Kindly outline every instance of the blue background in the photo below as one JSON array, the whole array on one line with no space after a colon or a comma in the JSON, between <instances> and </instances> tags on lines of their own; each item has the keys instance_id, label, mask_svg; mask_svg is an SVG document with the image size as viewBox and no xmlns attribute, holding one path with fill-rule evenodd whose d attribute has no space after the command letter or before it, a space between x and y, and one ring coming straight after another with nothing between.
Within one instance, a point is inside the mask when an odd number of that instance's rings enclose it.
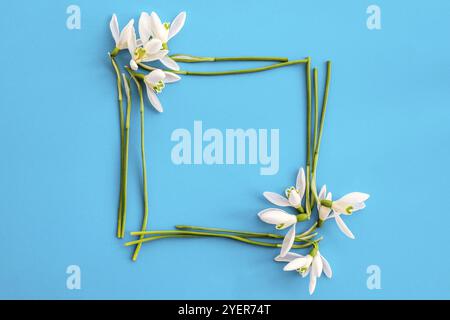
<instances>
[{"instance_id":1,"label":"blue background","mask_svg":"<svg viewBox=\"0 0 450 320\"><path fill-rule=\"evenodd\" d=\"M448 253L450 215L446 212L449 173L450 67L449 52L450 2L442 0L416 4L406 1L375 1L381 8L382 30L370 31L366 26L368 1L299 1L293 0L199 1L43 1L0 2L2 69L0 76L1 136L0 177L0 298L101 298L178 299L227 298L248 299L450 298L450 274L445 270L450 261ZM258 248L221 239L164 240L145 245L136 264L129 260L133 249L123 247L125 241L115 238L119 164L119 139L115 81L107 54L114 44L108 27L111 14L116 11L122 27L130 17L138 18L141 10L156 11L166 20L171 20L179 11L186 10L189 18L182 32L170 43L173 52L212 56L273 55L301 58L310 55L320 71L322 85L326 59L333 59L334 69L318 179L339 196L354 190L372 194L366 209L345 220L358 239L349 241L332 222L325 225L321 252L329 259L335 274L332 280L320 279L315 295L308 297L307 282L293 273L282 272L282 265L272 262L277 249ZM161 96L166 111L160 115L146 105L146 143L149 173L150 229L170 229L176 224L214 226L270 232L272 228L258 220L255 213L268 206L261 193L267 190L280 192L293 183L299 166L304 165L305 100L303 67L292 67L260 74L206 79L185 77L181 82L168 86ZM192 129L194 120L202 120L204 128L280 128L280 170L276 176L260 176L258 165L198 166L175 166L171 161L171 132L178 128ZM142 212L137 104L133 110L130 153L127 232L139 229ZM80 265L82 272L82 290L66 289L67 265ZM81 6L81 30L66 29L66 9L71 3ZM381 269L381 290L367 290L367 266L378 265ZM229 64L185 67L190 69L229 68ZM121 64L127 61L125 52Z\"/></svg>"}]
</instances>

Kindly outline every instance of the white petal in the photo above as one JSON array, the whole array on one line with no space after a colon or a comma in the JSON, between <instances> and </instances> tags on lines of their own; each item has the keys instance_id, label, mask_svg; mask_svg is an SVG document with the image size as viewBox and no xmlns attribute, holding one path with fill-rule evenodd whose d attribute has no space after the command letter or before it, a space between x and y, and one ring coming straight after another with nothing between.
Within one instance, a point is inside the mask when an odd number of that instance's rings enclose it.
<instances>
[{"instance_id":1,"label":"white petal","mask_svg":"<svg viewBox=\"0 0 450 320\"><path fill-rule=\"evenodd\" d=\"M132 59L131 61L130 59L130 65L131 69L135 71L138 70L138 66L136 62L134 62L136 61Z\"/></svg>"},{"instance_id":2,"label":"white petal","mask_svg":"<svg viewBox=\"0 0 450 320\"><path fill-rule=\"evenodd\" d=\"M353 203L353 208L352 212L354 212L364 209L366 207L365 203L355 203L354 205Z\"/></svg>"},{"instance_id":3,"label":"white petal","mask_svg":"<svg viewBox=\"0 0 450 320\"><path fill-rule=\"evenodd\" d=\"M339 214L346 213L347 213L347 209L350 205L350 204L339 199L340 200L333 201L332 204L332 208L334 212Z\"/></svg>"},{"instance_id":4,"label":"white petal","mask_svg":"<svg viewBox=\"0 0 450 320\"><path fill-rule=\"evenodd\" d=\"M160 58L161 63L165 65L167 67L172 70L179 71L180 69L179 65L172 59L168 56L164 56L161 60Z\"/></svg>"},{"instance_id":5,"label":"white petal","mask_svg":"<svg viewBox=\"0 0 450 320\"><path fill-rule=\"evenodd\" d=\"M273 259L278 262L290 262L294 260L295 259L305 257L301 255L296 253L289 252L284 256L279 255Z\"/></svg>"},{"instance_id":6,"label":"white petal","mask_svg":"<svg viewBox=\"0 0 450 320\"><path fill-rule=\"evenodd\" d=\"M289 200L284 197L283 196L273 192L264 192L263 195L268 201L278 206L285 207L291 206L290 205Z\"/></svg>"},{"instance_id":7,"label":"white petal","mask_svg":"<svg viewBox=\"0 0 450 320\"><path fill-rule=\"evenodd\" d=\"M319 218L323 221L324 221L328 218L331 211L331 209L321 205L320 202L317 202L317 207L319 214ZM319 200L323 200L327 197L326 190L326 185L323 185L321 189L318 196ZM332 198L328 199L326 200L332 200L330 199ZM331 193L328 194L331 195Z\"/></svg>"},{"instance_id":8,"label":"white petal","mask_svg":"<svg viewBox=\"0 0 450 320\"><path fill-rule=\"evenodd\" d=\"M328 261L322 256L321 257L323 265L323 271L325 275L329 278L332 278L332 270L330 265Z\"/></svg>"},{"instance_id":9,"label":"white petal","mask_svg":"<svg viewBox=\"0 0 450 320\"><path fill-rule=\"evenodd\" d=\"M300 168L299 172L298 172L296 184L296 189L299 190L299 195L302 200L303 197L305 192L306 184L305 173L303 168Z\"/></svg>"},{"instance_id":10,"label":"white petal","mask_svg":"<svg viewBox=\"0 0 450 320\"><path fill-rule=\"evenodd\" d=\"M163 109L161 104L155 92L148 86L146 86L147 90L147 95L150 102L155 109L159 112L163 112Z\"/></svg>"},{"instance_id":11,"label":"white petal","mask_svg":"<svg viewBox=\"0 0 450 320\"><path fill-rule=\"evenodd\" d=\"M139 20L139 27L138 25L140 40L142 41L142 45L148 42L150 38L151 34L150 23L150 17L147 12L142 12L140 17Z\"/></svg>"},{"instance_id":12,"label":"white petal","mask_svg":"<svg viewBox=\"0 0 450 320\"><path fill-rule=\"evenodd\" d=\"M312 272L310 276L309 291L309 292L311 296L314 292L316 287L317 279L316 277Z\"/></svg>"},{"instance_id":13,"label":"white petal","mask_svg":"<svg viewBox=\"0 0 450 320\"><path fill-rule=\"evenodd\" d=\"M316 277L320 278L323 268L322 260L319 252L317 254L314 258L312 264L312 275L313 273Z\"/></svg>"},{"instance_id":14,"label":"white petal","mask_svg":"<svg viewBox=\"0 0 450 320\"><path fill-rule=\"evenodd\" d=\"M116 14L113 14L113 15L110 22L110 28L112 35L113 38L117 48L117 44L119 43L120 36L120 33L119 26Z\"/></svg>"},{"instance_id":15,"label":"white petal","mask_svg":"<svg viewBox=\"0 0 450 320\"><path fill-rule=\"evenodd\" d=\"M340 230L348 237L352 239L356 239L355 238L354 236L350 230L347 226L342 219L339 214L336 214L335 216L335 220Z\"/></svg>"},{"instance_id":16,"label":"white petal","mask_svg":"<svg viewBox=\"0 0 450 320\"><path fill-rule=\"evenodd\" d=\"M291 192L289 194L289 202L292 206L296 208L300 206L301 204L301 198L297 192L296 190L291 190Z\"/></svg>"},{"instance_id":17,"label":"white petal","mask_svg":"<svg viewBox=\"0 0 450 320\"><path fill-rule=\"evenodd\" d=\"M177 16L173 21L170 26L169 30L168 39L169 40L177 34L183 27L185 23L186 17L186 12L181 12L181 13L177 15Z\"/></svg>"},{"instance_id":18,"label":"white petal","mask_svg":"<svg viewBox=\"0 0 450 320\"><path fill-rule=\"evenodd\" d=\"M290 250L291 249L295 239L296 234L296 230L295 226L297 226L294 224L285 236L283 240L281 249L280 254L281 257L284 257Z\"/></svg>"},{"instance_id":19,"label":"white petal","mask_svg":"<svg viewBox=\"0 0 450 320\"><path fill-rule=\"evenodd\" d=\"M280 229L284 229L289 227L293 225L297 222L297 218L293 215L286 212L280 209L274 208L270 208L262 211L258 213L259 218L266 223L276 225L281 225Z\"/></svg>"},{"instance_id":20,"label":"white petal","mask_svg":"<svg viewBox=\"0 0 450 320\"><path fill-rule=\"evenodd\" d=\"M150 16L151 29L153 36L165 43L168 41L168 31L164 26L161 21L158 15L154 12L152 12Z\"/></svg>"},{"instance_id":21,"label":"white petal","mask_svg":"<svg viewBox=\"0 0 450 320\"><path fill-rule=\"evenodd\" d=\"M327 200L332 200L332 193L330 192L328 192L326 199Z\"/></svg>"},{"instance_id":22,"label":"white petal","mask_svg":"<svg viewBox=\"0 0 450 320\"><path fill-rule=\"evenodd\" d=\"M143 62L147 62L161 60L166 54L167 56L168 50L160 50L153 54L146 54L144 58L142 60Z\"/></svg>"},{"instance_id":23,"label":"white petal","mask_svg":"<svg viewBox=\"0 0 450 320\"><path fill-rule=\"evenodd\" d=\"M162 48L162 44L161 40L157 39L151 39L151 40L146 43L145 42L144 49L146 50L146 54L151 55L157 53Z\"/></svg>"},{"instance_id":24,"label":"white petal","mask_svg":"<svg viewBox=\"0 0 450 320\"><path fill-rule=\"evenodd\" d=\"M354 192L347 194L340 199L341 201L349 203L361 203L366 201L370 196L369 194L358 192Z\"/></svg>"},{"instance_id":25,"label":"white petal","mask_svg":"<svg viewBox=\"0 0 450 320\"><path fill-rule=\"evenodd\" d=\"M137 47L137 45L136 36L135 31L133 26L127 34L127 46L131 56L134 57L134 53Z\"/></svg>"},{"instance_id":26,"label":"white petal","mask_svg":"<svg viewBox=\"0 0 450 320\"><path fill-rule=\"evenodd\" d=\"M165 76L166 74L164 81L166 83L173 83L178 81L181 80L181 77L178 75L174 73L170 72L165 72Z\"/></svg>"},{"instance_id":27,"label":"white petal","mask_svg":"<svg viewBox=\"0 0 450 320\"><path fill-rule=\"evenodd\" d=\"M291 271L299 269L303 267L309 263L309 259L306 257L302 257L293 260L286 265L283 269L285 271Z\"/></svg>"},{"instance_id":28,"label":"white petal","mask_svg":"<svg viewBox=\"0 0 450 320\"><path fill-rule=\"evenodd\" d=\"M320 191L318 196L320 200L321 200L325 199L327 190L326 187L326 185L323 185Z\"/></svg>"},{"instance_id":29,"label":"white petal","mask_svg":"<svg viewBox=\"0 0 450 320\"><path fill-rule=\"evenodd\" d=\"M331 209L324 206L320 206L319 212L319 216L320 220L324 221L328 219L330 215Z\"/></svg>"},{"instance_id":30,"label":"white petal","mask_svg":"<svg viewBox=\"0 0 450 320\"><path fill-rule=\"evenodd\" d=\"M120 34L118 47L121 49L126 49L128 46L128 40L131 32L134 36L134 38L136 38L134 26L134 19L131 19L124 28Z\"/></svg>"},{"instance_id":31,"label":"white petal","mask_svg":"<svg viewBox=\"0 0 450 320\"><path fill-rule=\"evenodd\" d=\"M162 70L158 69L155 69L145 76L145 78L144 78L146 83L155 84L159 82L160 81L164 80L166 75L165 74Z\"/></svg>"},{"instance_id":32,"label":"white petal","mask_svg":"<svg viewBox=\"0 0 450 320\"><path fill-rule=\"evenodd\" d=\"M306 270L307 271L301 274L302 278L304 278L308 276L310 274L311 268L309 268Z\"/></svg>"}]
</instances>

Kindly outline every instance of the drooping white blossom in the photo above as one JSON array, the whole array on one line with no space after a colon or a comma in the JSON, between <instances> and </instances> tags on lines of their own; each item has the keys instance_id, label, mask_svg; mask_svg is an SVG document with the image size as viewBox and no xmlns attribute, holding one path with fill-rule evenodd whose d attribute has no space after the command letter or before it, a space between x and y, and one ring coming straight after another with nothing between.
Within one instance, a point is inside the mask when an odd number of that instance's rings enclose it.
<instances>
[{"instance_id":1,"label":"drooping white blossom","mask_svg":"<svg viewBox=\"0 0 450 320\"><path fill-rule=\"evenodd\" d=\"M138 70L138 63L142 62L146 62L155 61L162 59L169 52L166 50L161 50L162 44L160 40L156 39L151 39L147 41L143 41L141 38L139 42L137 41L136 32L133 26L128 33L128 49L131 55L130 66L133 70Z\"/></svg>"},{"instance_id":2,"label":"drooping white blossom","mask_svg":"<svg viewBox=\"0 0 450 320\"><path fill-rule=\"evenodd\" d=\"M165 84L175 82L180 80L181 78L177 75L173 73L169 72L165 72L159 69L155 69L148 74L144 77L144 81L146 88L148 98L153 107L159 112L163 112L163 108L161 103L157 95L162 92L165 87Z\"/></svg>"},{"instance_id":3,"label":"drooping white blossom","mask_svg":"<svg viewBox=\"0 0 450 320\"><path fill-rule=\"evenodd\" d=\"M264 192L263 194L266 199L272 203L278 206L285 207L293 207L303 212L302 203L303 198L305 193L306 183L304 168L300 168L297 177L296 182L296 186L288 188L285 192L285 196L272 192Z\"/></svg>"},{"instance_id":4,"label":"drooping white blossom","mask_svg":"<svg viewBox=\"0 0 450 320\"><path fill-rule=\"evenodd\" d=\"M279 256L275 258L276 261L283 262L289 262L283 269L285 271L296 271L303 277L310 276L309 288L309 292L312 296L315 290L317 282L317 279L321 277L322 271L328 278L332 278L332 270L327 260L322 256L318 250L314 253L315 254L311 253L305 256L293 253L288 253L284 256Z\"/></svg>"},{"instance_id":5,"label":"drooping white blossom","mask_svg":"<svg viewBox=\"0 0 450 320\"><path fill-rule=\"evenodd\" d=\"M354 212L361 210L365 208L365 201L370 197L369 194L358 192L354 192L350 193L335 201L332 201L332 195L329 191L328 194L325 184L321 190L318 197L319 201L317 204L317 208L319 212L319 219L323 221L334 218L340 230L348 237L355 240L355 237L351 231L342 219L341 215L350 215ZM326 205L323 203L332 204L330 205Z\"/></svg>"}]
</instances>

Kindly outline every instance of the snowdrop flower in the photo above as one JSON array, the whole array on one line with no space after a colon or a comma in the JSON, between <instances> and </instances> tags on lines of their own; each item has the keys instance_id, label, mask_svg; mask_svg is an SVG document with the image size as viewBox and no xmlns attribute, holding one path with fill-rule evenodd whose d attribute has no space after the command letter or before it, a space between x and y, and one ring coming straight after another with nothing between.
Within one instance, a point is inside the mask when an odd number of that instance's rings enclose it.
<instances>
[{"instance_id":1,"label":"snowdrop flower","mask_svg":"<svg viewBox=\"0 0 450 320\"><path fill-rule=\"evenodd\" d=\"M351 231L347 226L341 217L341 215L351 215L352 213L365 208L365 202L370 196L369 194L358 192L354 192L350 193L335 201L332 201L332 196L330 192L327 195L326 186L323 186L319 194L319 202L317 206L319 213L319 218L321 222L325 221L327 219L334 218L340 230L348 237L355 240L355 237ZM334 211L330 214L331 210Z\"/></svg>"},{"instance_id":2,"label":"snowdrop flower","mask_svg":"<svg viewBox=\"0 0 450 320\"><path fill-rule=\"evenodd\" d=\"M161 50L162 44L160 40L156 39L151 39L147 41L142 40L142 36L139 43L136 38L136 32L133 26L128 33L128 49L131 55L130 66L133 70L138 70L138 63L142 62L146 62L159 60L163 58L169 52L166 50Z\"/></svg>"},{"instance_id":3,"label":"snowdrop flower","mask_svg":"<svg viewBox=\"0 0 450 320\"><path fill-rule=\"evenodd\" d=\"M337 214L344 214L349 215L356 211L360 210L365 208L365 201L371 196L367 194L359 192L352 192L335 201L333 201L332 206L333 211Z\"/></svg>"},{"instance_id":4,"label":"snowdrop flower","mask_svg":"<svg viewBox=\"0 0 450 320\"><path fill-rule=\"evenodd\" d=\"M280 256L286 255L292 247L295 240L296 233L295 226L297 222L305 220L307 217L301 204L305 191L305 173L302 167L299 171L297 176L296 187L291 187L286 190L286 197L272 192L264 192L263 195L267 200L276 205L284 207L293 207L302 213L297 215L290 214L280 209L276 209L272 208L261 211L258 215L263 222L276 225L276 229L283 229L292 226L284 238L281 249Z\"/></svg>"},{"instance_id":5,"label":"snowdrop flower","mask_svg":"<svg viewBox=\"0 0 450 320\"><path fill-rule=\"evenodd\" d=\"M294 207L299 211L303 213L304 211L302 204L302 200L305 193L306 182L305 181L305 173L303 168L300 168L298 173L295 187L291 187L286 189L285 193L286 197L273 192L264 192L263 194L266 199L272 203L278 206L285 207Z\"/></svg>"},{"instance_id":6,"label":"snowdrop flower","mask_svg":"<svg viewBox=\"0 0 450 320\"><path fill-rule=\"evenodd\" d=\"M332 278L332 270L328 262L320 253L316 247L307 255L303 256L295 253L289 253L284 256L277 256L274 261L287 262L289 263L282 269L285 271L292 271L296 270L302 277L310 276L309 289L310 296L312 295L316 288L317 278L321 277L322 271L328 278Z\"/></svg>"},{"instance_id":7,"label":"snowdrop flower","mask_svg":"<svg viewBox=\"0 0 450 320\"><path fill-rule=\"evenodd\" d=\"M148 21L153 39L157 39L161 41L163 50L168 50L168 41L174 37L183 27L185 23L186 17L186 13L182 12L170 23L166 22L162 23L158 15L153 11L147 19ZM166 54L160 61L167 67L173 70L179 70L178 64L172 59L168 56Z\"/></svg>"},{"instance_id":8,"label":"snowdrop flower","mask_svg":"<svg viewBox=\"0 0 450 320\"><path fill-rule=\"evenodd\" d=\"M163 108L157 96L157 94L161 93L164 88L166 83L172 83L180 80L181 78L177 75L173 73L169 72L165 72L159 69L155 69L148 74L144 78L144 82L146 86L147 94L149 100L153 107L159 112L163 112Z\"/></svg>"},{"instance_id":9,"label":"snowdrop flower","mask_svg":"<svg viewBox=\"0 0 450 320\"><path fill-rule=\"evenodd\" d=\"M115 42L115 48L113 51L116 55L120 49L121 50L126 49L128 46L128 37L130 32L133 28L134 23L134 19L131 19L121 32L120 31L118 20L116 15L114 13L113 15L110 22L110 28L113 38Z\"/></svg>"},{"instance_id":10,"label":"snowdrop flower","mask_svg":"<svg viewBox=\"0 0 450 320\"><path fill-rule=\"evenodd\" d=\"M288 213L283 210L275 208L270 208L262 211L258 213L259 218L266 223L275 225L277 230L281 230L287 228L296 224L297 222L297 216Z\"/></svg>"},{"instance_id":11,"label":"snowdrop flower","mask_svg":"<svg viewBox=\"0 0 450 320\"><path fill-rule=\"evenodd\" d=\"M282 244L281 249L280 256L286 255L291 248L294 243L296 235L296 222L307 220L307 214L302 214L296 215L290 214L281 209L275 208L270 208L262 211L258 213L259 218L264 222L275 225L277 230L287 229L285 228L291 227L285 236Z\"/></svg>"}]
</instances>

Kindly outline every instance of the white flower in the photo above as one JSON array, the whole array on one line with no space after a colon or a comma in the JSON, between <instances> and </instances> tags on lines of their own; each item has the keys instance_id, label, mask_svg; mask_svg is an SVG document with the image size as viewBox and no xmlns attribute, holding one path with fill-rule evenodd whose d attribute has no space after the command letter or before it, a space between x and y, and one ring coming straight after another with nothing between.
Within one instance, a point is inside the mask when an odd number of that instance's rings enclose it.
<instances>
[{"instance_id":1,"label":"white flower","mask_svg":"<svg viewBox=\"0 0 450 320\"><path fill-rule=\"evenodd\" d=\"M186 13L182 12L170 23L162 23L158 15L153 11L148 18L146 18L149 24L152 37L161 41L163 49L168 50L168 41L174 37L183 27L185 23L186 17ZM179 70L178 64L172 59L168 56L165 55L160 61L167 67L173 70Z\"/></svg>"},{"instance_id":2,"label":"white flower","mask_svg":"<svg viewBox=\"0 0 450 320\"><path fill-rule=\"evenodd\" d=\"M165 72L159 69L155 69L148 74L144 78L144 82L146 86L147 94L149 100L153 107L159 112L163 112L163 108L157 96L158 93L161 93L164 88L166 83L172 83L180 80L181 78L177 75L173 73L169 72Z\"/></svg>"},{"instance_id":3,"label":"white flower","mask_svg":"<svg viewBox=\"0 0 450 320\"><path fill-rule=\"evenodd\" d=\"M281 249L280 256L286 255L294 243L296 234L295 225L298 220L296 216L288 213L280 209L274 209L272 208L261 211L258 215L265 223L275 224L277 229L284 229L290 226L292 226L284 238ZM303 213L302 200L305 193L305 189L306 185L305 180L305 173L302 167L297 174L296 187L291 187L286 190L286 197L272 192L264 192L263 195L267 200L276 205L284 207L293 207Z\"/></svg>"},{"instance_id":4,"label":"white flower","mask_svg":"<svg viewBox=\"0 0 450 320\"><path fill-rule=\"evenodd\" d=\"M367 194L359 192L352 192L335 201L333 201L332 206L333 211L338 214L344 214L349 215L356 211L360 210L365 208L365 201L371 196Z\"/></svg>"},{"instance_id":5,"label":"white flower","mask_svg":"<svg viewBox=\"0 0 450 320\"><path fill-rule=\"evenodd\" d=\"M110 22L110 28L113 38L115 42L115 46L118 50L122 50L127 48L128 44L128 39L129 33L132 29L134 24L134 19L131 19L121 32L120 31L119 24L117 18L117 17L114 13L113 15Z\"/></svg>"},{"instance_id":6,"label":"white flower","mask_svg":"<svg viewBox=\"0 0 450 320\"><path fill-rule=\"evenodd\" d=\"M281 230L289 227L297 223L297 217L294 215L288 213L283 210L275 208L269 208L262 211L258 213L259 218L266 223L275 225L277 229Z\"/></svg>"},{"instance_id":7,"label":"white flower","mask_svg":"<svg viewBox=\"0 0 450 320\"><path fill-rule=\"evenodd\" d=\"M302 205L302 200L305 193L305 189L306 185L305 180L305 173L303 168L300 168L297 177L296 183L296 187L291 187L285 190L286 197L273 192L264 192L263 194L265 198L269 201L274 204L282 207L286 207L290 206L295 208L299 210L300 212L304 212Z\"/></svg>"},{"instance_id":8,"label":"white flower","mask_svg":"<svg viewBox=\"0 0 450 320\"><path fill-rule=\"evenodd\" d=\"M146 62L159 60L163 58L169 52L166 50L161 50L162 44L160 40L156 39L151 39L147 41L143 41L141 36L139 43L137 41L134 27L133 25L131 29L128 33L128 49L131 55L130 66L133 70L138 70L138 63L142 62Z\"/></svg>"},{"instance_id":9,"label":"white flower","mask_svg":"<svg viewBox=\"0 0 450 320\"><path fill-rule=\"evenodd\" d=\"M321 277L322 271L328 278L332 278L332 270L327 260L322 256L318 250L317 250L314 256L311 253L305 256L293 253L288 253L284 256L279 256L275 258L275 261L286 262L290 262L282 269L285 271L292 271L297 270L302 277L310 275L309 292L312 295L315 290L317 279Z\"/></svg>"},{"instance_id":10,"label":"white flower","mask_svg":"<svg viewBox=\"0 0 450 320\"><path fill-rule=\"evenodd\" d=\"M327 194L326 190L326 186L323 186L319 194L319 201L323 200L331 202L331 208L320 203L316 204L319 211L319 216L320 220L324 221L328 219L334 218L340 230L348 237L355 240L355 237L351 231L345 223L341 217L341 215L351 215L352 213L365 208L365 202L370 196L369 194L358 192L354 192L350 193L335 201L332 201L332 196L330 192ZM333 213L329 214L332 209Z\"/></svg>"}]
</instances>

